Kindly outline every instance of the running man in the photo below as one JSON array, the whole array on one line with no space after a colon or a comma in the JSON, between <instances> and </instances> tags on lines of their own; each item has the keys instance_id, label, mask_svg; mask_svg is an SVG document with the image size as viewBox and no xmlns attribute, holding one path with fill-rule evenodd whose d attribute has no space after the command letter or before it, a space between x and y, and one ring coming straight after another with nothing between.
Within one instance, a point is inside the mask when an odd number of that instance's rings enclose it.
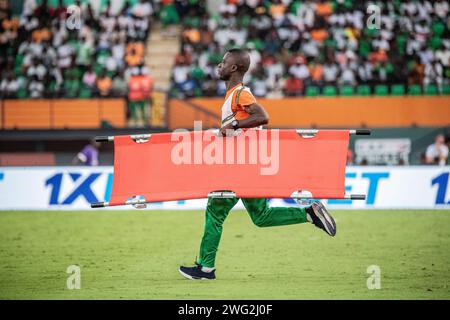
<instances>
[{"instance_id":1,"label":"running man","mask_svg":"<svg viewBox=\"0 0 450 320\"><path fill-rule=\"evenodd\" d=\"M243 86L243 78L250 65L250 55L243 49L231 49L225 55L222 61L218 66L218 74L221 80L225 81L227 90L225 101L222 107L222 125L220 132L224 136L232 130L237 130L243 128L257 128L268 123L270 118L262 106L257 103L249 88ZM331 236L336 236L336 226L335 221L320 202L315 202L310 206L305 208L297 207L269 207L267 198L241 198L242 201L254 224L259 227L280 226L310 222ZM195 280L210 279L215 279L215 260L222 232L222 226L231 209L237 204L239 198L209 198L206 209L204 234L200 246L200 254L194 267L180 267L179 272L186 278Z\"/></svg>"}]
</instances>

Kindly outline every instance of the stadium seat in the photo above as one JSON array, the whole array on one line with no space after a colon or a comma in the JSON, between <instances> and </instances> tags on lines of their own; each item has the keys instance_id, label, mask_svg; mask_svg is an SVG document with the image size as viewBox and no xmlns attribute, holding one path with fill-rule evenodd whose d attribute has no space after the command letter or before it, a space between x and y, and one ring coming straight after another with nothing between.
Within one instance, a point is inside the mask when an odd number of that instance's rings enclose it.
<instances>
[{"instance_id":1,"label":"stadium seat","mask_svg":"<svg viewBox=\"0 0 450 320\"><path fill-rule=\"evenodd\" d=\"M428 42L428 47L432 49L432 50L436 50L440 48L441 47L443 42L442 37L438 36L433 36Z\"/></svg>"},{"instance_id":2,"label":"stadium seat","mask_svg":"<svg viewBox=\"0 0 450 320\"><path fill-rule=\"evenodd\" d=\"M405 95L405 86L401 84L396 84L391 86L391 94L394 96L400 96Z\"/></svg>"},{"instance_id":3,"label":"stadium seat","mask_svg":"<svg viewBox=\"0 0 450 320\"><path fill-rule=\"evenodd\" d=\"M46 89L47 94L51 95L52 96L58 92L56 92L57 90L57 85L56 81L52 80L54 81L51 81Z\"/></svg>"},{"instance_id":4,"label":"stadium seat","mask_svg":"<svg viewBox=\"0 0 450 320\"><path fill-rule=\"evenodd\" d=\"M443 22L439 21L434 21L432 24L431 28L433 33L433 35L442 36L445 31L445 24Z\"/></svg>"},{"instance_id":5,"label":"stadium seat","mask_svg":"<svg viewBox=\"0 0 450 320\"><path fill-rule=\"evenodd\" d=\"M87 99L92 97L92 90L88 88L84 87L80 90L79 97L83 99Z\"/></svg>"},{"instance_id":6,"label":"stadium seat","mask_svg":"<svg viewBox=\"0 0 450 320\"><path fill-rule=\"evenodd\" d=\"M356 91L357 95L364 96L366 96L371 95L371 91L370 86L366 85L358 85Z\"/></svg>"},{"instance_id":7,"label":"stadium seat","mask_svg":"<svg viewBox=\"0 0 450 320\"><path fill-rule=\"evenodd\" d=\"M325 96L335 96L337 95L337 91L335 86L328 85L324 87L323 90L322 94Z\"/></svg>"},{"instance_id":8,"label":"stadium seat","mask_svg":"<svg viewBox=\"0 0 450 320\"><path fill-rule=\"evenodd\" d=\"M446 95L450 95L450 85L448 84L446 85L444 85L443 88L443 94Z\"/></svg>"},{"instance_id":9,"label":"stadium seat","mask_svg":"<svg viewBox=\"0 0 450 320\"><path fill-rule=\"evenodd\" d=\"M355 94L354 87L350 86L342 86L340 89L340 95L345 96L353 96Z\"/></svg>"},{"instance_id":10,"label":"stadium seat","mask_svg":"<svg viewBox=\"0 0 450 320\"><path fill-rule=\"evenodd\" d=\"M26 89L24 88L22 88L18 90L17 94L17 98L21 99L25 99L28 98L28 93Z\"/></svg>"},{"instance_id":11,"label":"stadium seat","mask_svg":"<svg viewBox=\"0 0 450 320\"><path fill-rule=\"evenodd\" d=\"M439 93L438 87L436 85L433 84L425 86L424 93L426 95L438 95Z\"/></svg>"},{"instance_id":12,"label":"stadium seat","mask_svg":"<svg viewBox=\"0 0 450 320\"><path fill-rule=\"evenodd\" d=\"M316 96L318 96L320 93L320 91L318 87L316 86L308 86L305 90L305 96L311 97Z\"/></svg>"},{"instance_id":13,"label":"stadium seat","mask_svg":"<svg viewBox=\"0 0 450 320\"><path fill-rule=\"evenodd\" d=\"M384 85L376 85L374 91L375 95L380 96L387 96L389 94L389 90L388 86Z\"/></svg>"},{"instance_id":14,"label":"stadium seat","mask_svg":"<svg viewBox=\"0 0 450 320\"><path fill-rule=\"evenodd\" d=\"M408 35L406 34L399 34L396 38L396 40L397 48L402 55L405 53L405 49L408 37Z\"/></svg>"},{"instance_id":15,"label":"stadium seat","mask_svg":"<svg viewBox=\"0 0 450 320\"><path fill-rule=\"evenodd\" d=\"M422 90L420 85L410 85L408 88L408 95L420 95L422 94Z\"/></svg>"},{"instance_id":16,"label":"stadium seat","mask_svg":"<svg viewBox=\"0 0 450 320\"><path fill-rule=\"evenodd\" d=\"M24 55L22 54L18 54L15 59L15 68L21 68L23 63L24 57Z\"/></svg>"}]
</instances>

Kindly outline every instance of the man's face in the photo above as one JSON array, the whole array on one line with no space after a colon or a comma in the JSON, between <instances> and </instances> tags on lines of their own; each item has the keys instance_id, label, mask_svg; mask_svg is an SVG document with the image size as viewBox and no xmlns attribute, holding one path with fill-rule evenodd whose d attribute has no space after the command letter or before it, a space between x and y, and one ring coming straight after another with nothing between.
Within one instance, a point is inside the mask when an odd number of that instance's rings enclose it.
<instances>
[{"instance_id":1,"label":"man's face","mask_svg":"<svg viewBox=\"0 0 450 320\"><path fill-rule=\"evenodd\" d=\"M218 68L218 74L220 79L224 81L228 81L230 79L232 72L234 72L237 68L237 67L234 63L232 55L228 53L226 53L221 63L219 63Z\"/></svg>"},{"instance_id":2,"label":"man's face","mask_svg":"<svg viewBox=\"0 0 450 320\"><path fill-rule=\"evenodd\" d=\"M436 135L436 139L435 141L437 145L444 144L445 140L445 139L443 135L438 135L437 137Z\"/></svg>"}]
</instances>

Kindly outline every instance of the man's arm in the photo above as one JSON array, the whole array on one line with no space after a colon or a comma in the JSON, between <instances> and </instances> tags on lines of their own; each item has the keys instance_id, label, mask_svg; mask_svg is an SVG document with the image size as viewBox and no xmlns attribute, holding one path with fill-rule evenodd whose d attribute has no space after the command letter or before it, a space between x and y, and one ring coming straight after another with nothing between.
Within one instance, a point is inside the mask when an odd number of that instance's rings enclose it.
<instances>
[{"instance_id":1,"label":"man's arm","mask_svg":"<svg viewBox=\"0 0 450 320\"><path fill-rule=\"evenodd\" d=\"M87 159L86 150L86 148L83 148L72 160L72 164L75 165L79 164L80 163L86 163Z\"/></svg>"},{"instance_id":2,"label":"man's arm","mask_svg":"<svg viewBox=\"0 0 450 320\"><path fill-rule=\"evenodd\" d=\"M426 152L426 163L429 164L433 164L435 161L434 157L432 153L432 145L431 145L427 147Z\"/></svg>"},{"instance_id":3,"label":"man's arm","mask_svg":"<svg viewBox=\"0 0 450 320\"><path fill-rule=\"evenodd\" d=\"M269 122L269 118L268 114L262 106L257 103L253 103L245 109L250 116L244 119L239 120L238 128L252 128L268 124ZM226 129L233 129L232 124L230 123L220 129L221 134L225 137Z\"/></svg>"},{"instance_id":4,"label":"man's arm","mask_svg":"<svg viewBox=\"0 0 450 320\"><path fill-rule=\"evenodd\" d=\"M446 145L441 145L441 148L439 148L439 160L438 164L441 165L441 166L446 165L449 151Z\"/></svg>"}]
</instances>

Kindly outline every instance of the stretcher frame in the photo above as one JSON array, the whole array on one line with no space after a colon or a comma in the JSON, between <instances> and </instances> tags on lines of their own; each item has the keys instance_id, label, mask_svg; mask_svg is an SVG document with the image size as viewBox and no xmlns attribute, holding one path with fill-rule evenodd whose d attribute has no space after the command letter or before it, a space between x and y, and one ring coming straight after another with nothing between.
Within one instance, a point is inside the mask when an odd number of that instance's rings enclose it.
<instances>
[{"instance_id":1,"label":"stretcher frame","mask_svg":"<svg viewBox=\"0 0 450 320\"><path fill-rule=\"evenodd\" d=\"M315 199L311 193L306 190L300 192L296 191L292 193L290 197L301 204L305 204ZM140 209L145 208L148 202L143 196L133 196L122 205L133 205L135 208ZM208 198L236 198L235 192L228 190L216 190L208 193ZM304 138L312 138L320 131L329 131L331 130L308 129L295 129L296 132ZM145 143L149 141L152 135L151 132L150 134L146 134L124 135L128 136L137 143ZM371 135L371 129L348 129L349 135ZM344 197L338 199L359 200L365 200L367 195L361 194L345 194ZM115 136L96 136L94 141L101 142L114 142ZM96 202L91 204L91 208L97 208L110 207L109 202ZM218 136L220 133L219 129L211 130Z\"/></svg>"}]
</instances>

